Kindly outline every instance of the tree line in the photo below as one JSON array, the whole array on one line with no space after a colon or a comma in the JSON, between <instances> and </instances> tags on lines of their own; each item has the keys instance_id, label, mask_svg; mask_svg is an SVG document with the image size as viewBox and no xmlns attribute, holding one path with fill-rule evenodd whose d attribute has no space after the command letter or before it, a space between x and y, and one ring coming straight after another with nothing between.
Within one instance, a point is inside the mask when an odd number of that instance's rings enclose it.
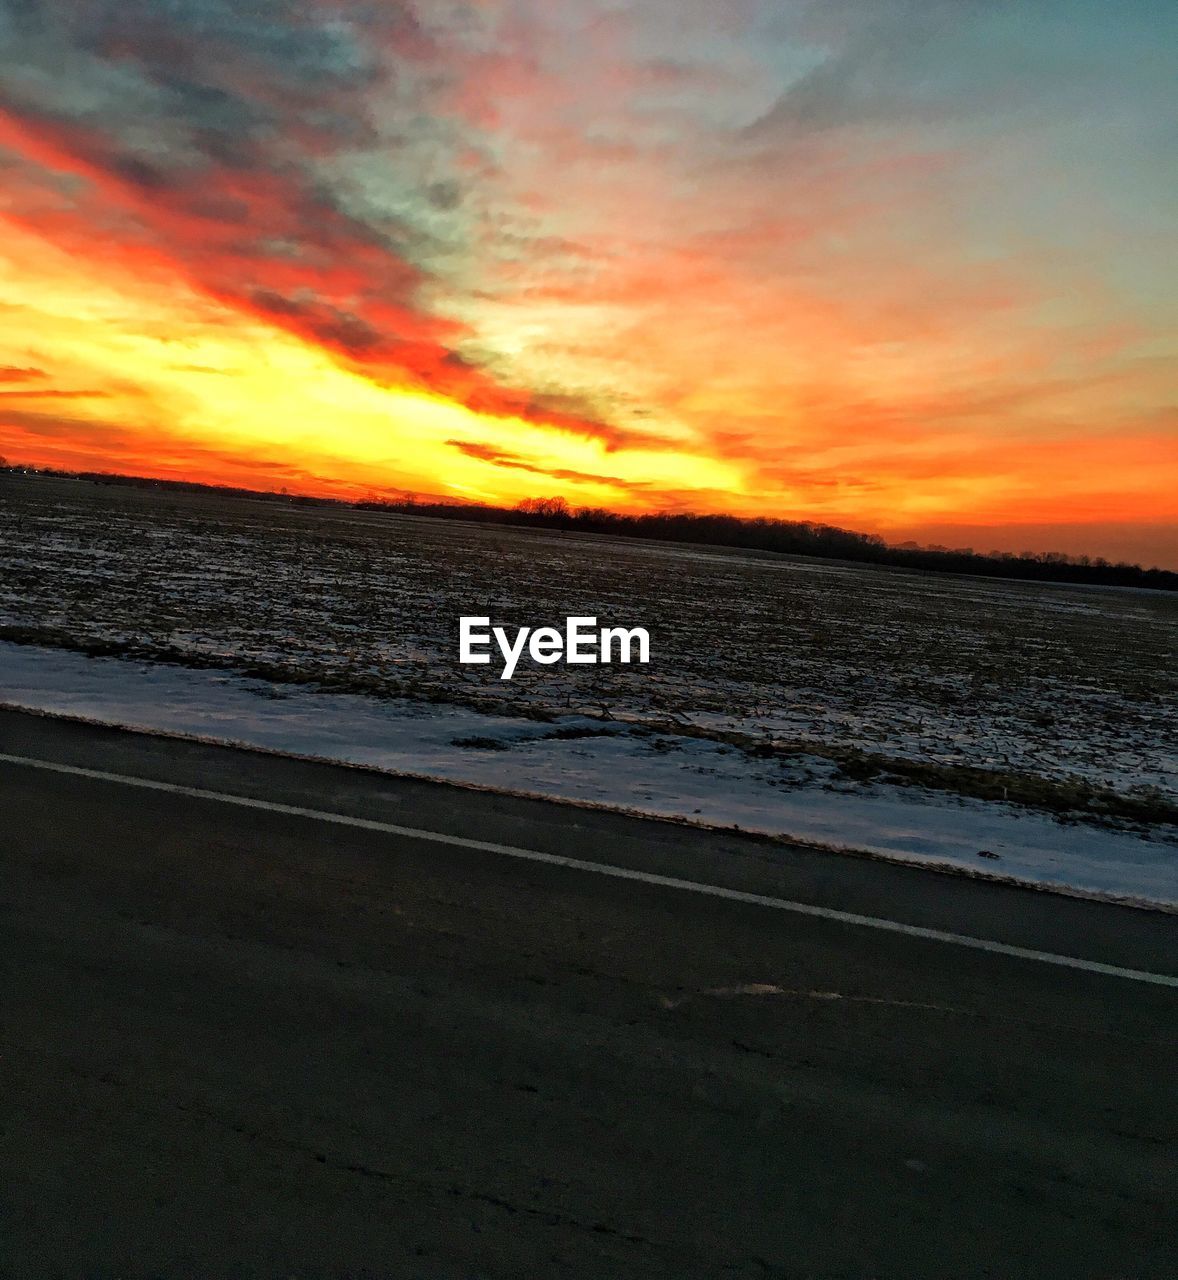
<instances>
[{"instance_id":1,"label":"tree line","mask_svg":"<svg viewBox=\"0 0 1178 1280\"><path fill-rule=\"evenodd\" d=\"M500 524L508 524L801 555L932 571L1033 580L1143 587L1178 591L1178 573L1124 562L1113 563L1101 557L1071 556L1058 551L1012 553L888 544L882 537L815 522L762 517L748 518L719 514L675 513L620 514L601 508L572 508L563 497L526 499L514 508L415 501L355 503L358 507L424 516Z\"/></svg>"},{"instance_id":2,"label":"tree line","mask_svg":"<svg viewBox=\"0 0 1178 1280\"><path fill-rule=\"evenodd\" d=\"M417 516L719 546L893 566L918 570L1032 580L1178 590L1178 573L1100 557L1072 556L1058 551L1017 553L889 544L881 537L816 522L763 517L747 518L718 514L676 513L621 514L603 508L573 507L562 497L530 498L513 507L440 501L370 499L361 501L250 490L243 488L102 473L11 467L0 462L0 472L23 471L100 483L185 492L205 492L307 506L341 507Z\"/></svg>"}]
</instances>

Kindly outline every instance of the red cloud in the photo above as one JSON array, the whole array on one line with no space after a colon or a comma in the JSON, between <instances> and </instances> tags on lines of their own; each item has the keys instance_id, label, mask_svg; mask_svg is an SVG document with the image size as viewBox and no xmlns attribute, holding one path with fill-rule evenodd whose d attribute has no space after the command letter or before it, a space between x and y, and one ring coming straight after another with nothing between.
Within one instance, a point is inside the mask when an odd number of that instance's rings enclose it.
<instances>
[{"instance_id":1,"label":"red cloud","mask_svg":"<svg viewBox=\"0 0 1178 1280\"><path fill-rule=\"evenodd\" d=\"M392 238L345 214L297 168L277 167L259 152L254 162L163 166L126 153L98 129L36 115L0 114L0 143L46 169L85 177L91 186L87 204L13 218L78 253L93 253L97 224L121 219L103 249L112 256L165 264L211 296L316 343L371 378L397 385L416 385L488 415L520 417L619 447L641 436L556 405L528 389L504 386L459 356L453 348L465 334L461 325L433 316L417 303L417 293L429 275L394 249Z\"/></svg>"}]
</instances>

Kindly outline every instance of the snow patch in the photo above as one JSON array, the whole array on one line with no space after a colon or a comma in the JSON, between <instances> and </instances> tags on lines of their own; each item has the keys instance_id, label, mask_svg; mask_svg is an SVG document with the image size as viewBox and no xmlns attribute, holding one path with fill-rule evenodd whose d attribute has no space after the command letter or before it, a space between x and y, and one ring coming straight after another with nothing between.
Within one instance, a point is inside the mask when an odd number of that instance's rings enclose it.
<instances>
[{"instance_id":1,"label":"snow patch","mask_svg":"<svg viewBox=\"0 0 1178 1280\"><path fill-rule=\"evenodd\" d=\"M1144 832L1098 828L1011 806L879 783L853 784L839 779L832 763L816 756L763 761L717 742L650 732L641 726L569 716L554 722L485 714L458 707L318 691L249 679L233 673L155 665L0 642L0 704L167 733L211 738L294 755L327 759L407 774L734 828L1021 880L1039 886L1178 907L1178 830L1167 826Z\"/></svg>"}]
</instances>

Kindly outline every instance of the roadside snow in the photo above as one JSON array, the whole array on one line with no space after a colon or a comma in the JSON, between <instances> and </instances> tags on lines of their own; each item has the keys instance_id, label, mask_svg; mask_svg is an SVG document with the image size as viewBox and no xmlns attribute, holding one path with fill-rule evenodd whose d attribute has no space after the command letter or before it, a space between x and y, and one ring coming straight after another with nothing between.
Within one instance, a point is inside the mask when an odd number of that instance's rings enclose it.
<instances>
[{"instance_id":1,"label":"roadside snow","mask_svg":"<svg viewBox=\"0 0 1178 1280\"><path fill-rule=\"evenodd\" d=\"M781 762L753 759L723 744L571 716L553 723L484 714L460 708L276 685L226 672L193 670L0 642L0 703L151 730L236 742L289 754L337 760L397 772L593 804L861 850L904 861L931 862L1087 893L1178 906L1178 832L1170 826L1142 834L1068 823L1012 806L881 784L852 784L837 777L830 762L812 756Z\"/></svg>"}]
</instances>

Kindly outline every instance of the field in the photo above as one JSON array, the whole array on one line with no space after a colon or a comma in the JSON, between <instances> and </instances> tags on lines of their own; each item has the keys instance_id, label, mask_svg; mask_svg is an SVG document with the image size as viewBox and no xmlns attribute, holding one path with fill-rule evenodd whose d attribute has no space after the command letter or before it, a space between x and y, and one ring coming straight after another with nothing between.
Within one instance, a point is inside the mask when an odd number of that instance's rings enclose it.
<instances>
[{"instance_id":1,"label":"field","mask_svg":"<svg viewBox=\"0 0 1178 1280\"><path fill-rule=\"evenodd\" d=\"M1176 794L1178 599L1153 593L932 576L823 562L198 495L181 495L30 477L0 479L0 639L198 667L223 668L284 683L466 707L547 721L562 717L720 741L752 755L833 760L846 777L885 779L1060 809L1173 819ZM558 623L568 614L596 614L603 623L646 626L652 637L651 666L520 667L510 684L497 679L498 669L457 663L457 618L481 613L506 626Z\"/></svg>"}]
</instances>

